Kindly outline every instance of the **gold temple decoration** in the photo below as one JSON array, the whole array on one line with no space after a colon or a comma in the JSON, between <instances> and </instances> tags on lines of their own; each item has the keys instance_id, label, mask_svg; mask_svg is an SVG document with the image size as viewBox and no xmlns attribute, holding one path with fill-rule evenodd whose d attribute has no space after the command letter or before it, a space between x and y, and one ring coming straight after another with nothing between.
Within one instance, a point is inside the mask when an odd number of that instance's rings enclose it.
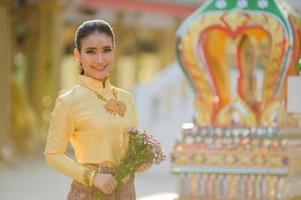
<instances>
[{"instance_id":1,"label":"gold temple decoration","mask_svg":"<svg viewBox=\"0 0 301 200\"><path fill-rule=\"evenodd\" d=\"M112 92L114 98L109 99L111 100L106 99L103 95L84 85L80 83L80 85L84 86L85 87L94 92L99 99L107 103L103 105L103 106L107 112L113 115L118 115L123 118L126 111L126 107L125 103L119 100L118 101L117 93L113 87Z\"/></svg>"}]
</instances>

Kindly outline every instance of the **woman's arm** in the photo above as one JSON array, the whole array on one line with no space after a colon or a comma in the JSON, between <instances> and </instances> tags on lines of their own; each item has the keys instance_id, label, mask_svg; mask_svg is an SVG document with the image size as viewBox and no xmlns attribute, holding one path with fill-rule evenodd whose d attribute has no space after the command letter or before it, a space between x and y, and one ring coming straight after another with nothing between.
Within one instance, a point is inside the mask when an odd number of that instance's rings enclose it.
<instances>
[{"instance_id":1,"label":"woman's arm","mask_svg":"<svg viewBox=\"0 0 301 200\"><path fill-rule=\"evenodd\" d=\"M65 153L71 134L73 134L75 129L75 125L73 115L71 109L67 103L65 103L62 97L58 97L55 107L52 113L52 118L50 124L48 136L45 150L44 154L47 162L49 166L59 171L81 183L86 186L92 186L95 172L87 167L82 166L71 159L65 155Z\"/></svg>"}]
</instances>

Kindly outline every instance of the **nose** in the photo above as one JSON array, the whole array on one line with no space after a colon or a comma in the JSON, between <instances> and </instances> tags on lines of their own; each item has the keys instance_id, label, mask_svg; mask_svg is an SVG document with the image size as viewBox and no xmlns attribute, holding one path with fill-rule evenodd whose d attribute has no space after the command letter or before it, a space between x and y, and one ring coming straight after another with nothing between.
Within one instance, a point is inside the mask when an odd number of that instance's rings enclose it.
<instances>
[{"instance_id":1,"label":"nose","mask_svg":"<svg viewBox=\"0 0 301 200\"><path fill-rule=\"evenodd\" d=\"M102 63L104 60L103 54L100 52L97 54L97 63Z\"/></svg>"}]
</instances>

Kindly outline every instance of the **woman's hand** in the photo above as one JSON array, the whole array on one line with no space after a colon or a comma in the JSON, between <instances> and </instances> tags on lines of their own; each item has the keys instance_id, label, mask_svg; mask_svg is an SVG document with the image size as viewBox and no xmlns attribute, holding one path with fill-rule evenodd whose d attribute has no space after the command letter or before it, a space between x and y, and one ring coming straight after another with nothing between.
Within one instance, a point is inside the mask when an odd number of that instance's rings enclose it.
<instances>
[{"instance_id":1,"label":"woman's hand","mask_svg":"<svg viewBox=\"0 0 301 200\"><path fill-rule=\"evenodd\" d=\"M142 164L140 167L139 165L138 172L143 172L150 168L151 166L151 164Z\"/></svg>"},{"instance_id":2,"label":"woman's hand","mask_svg":"<svg viewBox=\"0 0 301 200\"><path fill-rule=\"evenodd\" d=\"M110 174L97 173L94 178L93 185L97 188L104 192L106 195L110 194L114 191L117 186L117 182L114 177Z\"/></svg>"}]
</instances>

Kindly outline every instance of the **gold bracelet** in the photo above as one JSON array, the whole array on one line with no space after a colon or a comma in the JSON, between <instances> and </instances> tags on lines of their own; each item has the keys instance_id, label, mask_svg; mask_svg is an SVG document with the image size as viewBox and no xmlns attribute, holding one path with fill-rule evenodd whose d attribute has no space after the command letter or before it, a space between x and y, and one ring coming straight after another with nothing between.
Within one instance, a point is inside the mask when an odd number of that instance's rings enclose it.
<instances>
[{"instance_id":1,"label":"gold bracelet","mask_svg":"<svg viewBox=\"0 0 301 200\"><path fill-rule=\"evenodd\" d=\"M88 187L92 188L94 185L93 186L94 179L97 173L97 169L94 169L90 171L89 180Z\"/></svg>"},{"instance_id":2,"label":"gold bracelet","mask_svg":"<svg viewBox=\"0 0 301 200\"><path fill-rule=\"evenodd\" d=\"M89 169L85 170L84 180L83 181L85 186L88 187L92 188L93 186L93 182L94 176L95 176L97 171L96 170L98 169Z\"/></svg>"},{"instance_id":3,"label":"gold bracelet","mask_svg":"<svg viewBox=\"0 0 301 200\"><path fill-rule=\"evenodd\" d=\"M87 188L89 185L89 183L90 179L89 181L90 173L91 170L87 169L88 170L85 170L83 182L83 183Z\"/></svg>"}]
</instances>

